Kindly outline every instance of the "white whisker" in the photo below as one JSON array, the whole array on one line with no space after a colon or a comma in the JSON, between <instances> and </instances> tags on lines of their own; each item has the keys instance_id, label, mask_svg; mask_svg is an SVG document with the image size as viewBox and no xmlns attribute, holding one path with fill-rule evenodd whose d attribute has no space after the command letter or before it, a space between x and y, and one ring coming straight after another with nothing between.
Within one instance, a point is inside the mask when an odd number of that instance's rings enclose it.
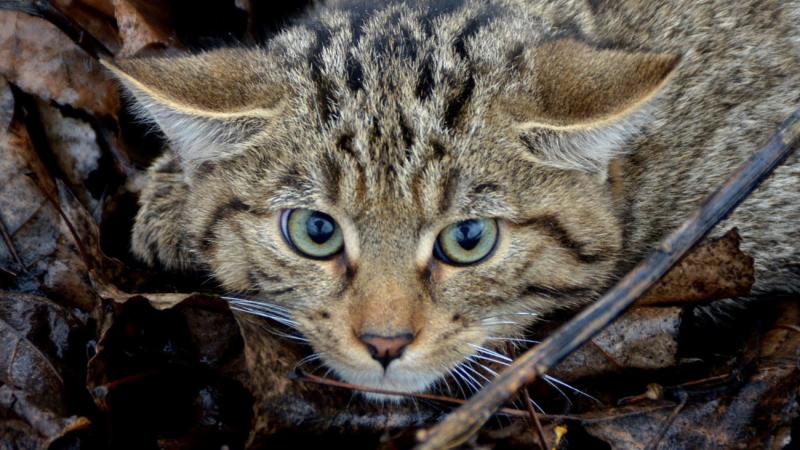
<instances>
[{"instance_id":1,"label":"white whisker","mask_svg":"<svg viewBox=\"0 0 800 450\"><path fill-rule=\"evenodd\" d=\"M514 342L518 342L530 344L538 344L541 342L540 341L521 338L501 337L490 337L486 339L488 340L503 341Z\"/></svg>"},{"instance_id":2,"label":"white whisker","mask_svg":"<svg viewBox=\"0 0 800 450\"><path fill-rule=\"evenodd\" d=\"M522 316L535 317L539 315L539 314L532 312L514 312L510 313L504 313L491 316L484 317L480 320L483 321L489 319L500 317L511 316Z\"/></svg>"},{"instance_id":3,"label":"white whisker","mask_svg":"<svg viewBox=\"0 0 800 450\"><path fill-rule=\"evenodd\" d=\"M573 403L569 397L563 390L559 388L559 386L548 379L549 378L543 377L544 381L550 386L558 392L565 400L570 407L571 407Z\"/></svg>"},{"instance_id":4,"label":"white whisker","mask_svg":"<svg viewBox=\"0 0 800 450\"><path fill-rule=\"evenodd\" d=\"M545 380L549 380L575 392L588 398L602 405L602 402L598 399L560 380L551 376L545 374L544 376Z\"/></svg>"},{"instance_id":5,"label":"white whisker","mask_svg":"<svg viewBox=\"0 0 800 450\"><path fill-rule=\"evenodd\" d=\"M319 360L321 355L318 353L313 353L301 359L295 364L294 368L296 369L301 367L304 365L316 360Z\"/></svg>"},{"instance_id":6,"label":"white whisker","mask_svg":"<svg viewBox=\"0 0 800 450\"><path fill-rule=\"evenodd\" d=\"M288 314L290 312L289 309L284 307L267 302L249 299L245 299L233 297L229 297L223 296L221 298L233 303L263 308L267 308L275 310L284 312Z\"/></svg>"},{"instance_id":7,"label":"white whisker","mask_svg":"<svg viewBox=\"0 0 800 450\"><path fill-rule=\"evenodd\" d=\"M481 324L485 326L502 325L518 325L518 323L514 321L510 321L506 320L507 321L483 321L482 319Z\"/></svg>"},{"instance_id":8,"label":"white whisker","mask_svg":"<svg viewBox=\"0 0 800 450\"><path fill-rule=\"evenodd\" d=\"M279 337L281 337L300 342L305 343L309 343L309 340L300 336L290 334L277 331L265 326L262 326L263 329L269 333Z\"/></svg>"},{"instance_id":9,"label":"white whisker","mask_svg":"<svg viewBox=\"0 0 800 450\"><path fill-rule=\"evenodd\" d=\"M530 399L530 403L534 406L534 408L538 410L539 413L545 414L545 412L543 408L532 399Z\"/></svg>"},{"instance_id":10,"label":"white whisker","mask_svg":"<svg viewBox=\"0 0 800 450\"><path fill-rule=\"evenodd\" d=\"M504 366L507 366L511 363L505 361L499 360L495 358L490 357L478 354L474 354L467 358L468 359L473 358L477 358L493 362Z\"/></svg>"},{"instance_id":11,"label":"white whisker","mask_svg":"<svg viewBox=\"0 0 800 450\"><path fill-rule=\"evenodd\" d=\"M463 363L453 369L457 373L461 376L461 377L474 392L478 392L481 388L481 384L476 381L470 374L463 369Z\"/></svg>"},{"instance_id":12,"label":"white whisker","mask_svg":"<svg viewBox=\"0 0 800 450\"><path fill-rule=\"evenodd\" d=\"M468 357L467 360L478 366L487 372L494 377L495 377L499 374L498 373L487 366L473 359L472 358L477 355L473 355L473 356Z\"/></svg>"},{"instance_id":13,"label":"white whisker","mask_svg":"<svg viewBox=\"0 0 800 450\"><path fill-rule=\"evenodd\" d=\"M463 364L462 367L472 373L475 374L488 383L492 382L491 381L490 379L474 368L467 364Z\"/></svg>"},{"instance_id":14,"label":"white whisker","mask_svg":"<svg viewBox=\"0 0 800 450\"><path fill-rule=\"evenodd\" d=\"M232 305L230 308L234 310L265 318L269 319L282 324L290 327L295 328L299 325L296 321L283 317L268 313L268 312L256 310L248 308Z\"/></svg>"},{"instance_id":15,"label":"white whisker","mask_svg":"<svg viewBox=\"0 0 800 450\"><path fill-rule=\"evenodd\" d=\"M493 356L498 358L509 363L513 361L510 357L499 353L478 345L472 344L468 344L479 352L489 356Z\"/></svg>"}]
</instances>

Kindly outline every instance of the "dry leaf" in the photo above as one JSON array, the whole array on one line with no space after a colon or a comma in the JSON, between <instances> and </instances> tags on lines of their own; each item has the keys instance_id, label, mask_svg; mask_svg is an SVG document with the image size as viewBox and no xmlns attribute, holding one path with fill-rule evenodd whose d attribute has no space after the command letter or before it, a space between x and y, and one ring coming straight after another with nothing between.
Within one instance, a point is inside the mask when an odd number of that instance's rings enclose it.
<instances>
[{"instance_id":1,"label":"dry leaf","mask_svg":"<svg viewBox=\"0 0 800 450\"><path fill-rule=\"evenodd\" d=\"M9 427L8 421L12 422L11 428L25 427L31 431L30 437L44 446L68 433L88 427L89 420L71 415L69 406L81 397L82 367L86 362L84 351L88 334L80 321L63 308L44 298L18 293L0 292L0 423L0 429Z\"/></svg>"},{"instance_id":2,"label":"dry leaf","mask_svg":"<svg viewBox=\"0 0 800 450\"><path fill-rule=\"evenodd\" d=\"M42 19L11 11L0 11L0 74L26 92L34 94L45 100L86 110L97 116L116 116L119 105L117 87L102 67L55 27Z\"/></svg>"},{"instance_id":3,"label":"dry leaf","mask_svg":"<svg viewBox=\"0 0 800 450\"><path fill-rule=\"evenodd\" d=\"M115 15L123 42L123 46L116 57L131 57L153 48L175 47L178 41L170 29L169 18L169 7L159 0L113 0Z\"/></svg>"},{"instance_id":4,"label":"dry leaf","mask_svg":"<svg viewBox=\"0 0 800 450\"><path fill-rule=\"evenodd\" d=\"M673 268L635 304L640 306L682 303L695 303L728 298L747 296L754 282L753 258L739 249L741 239L735 227L721 237L701 244L695 248Z\"/></svg>"}]
</instances>

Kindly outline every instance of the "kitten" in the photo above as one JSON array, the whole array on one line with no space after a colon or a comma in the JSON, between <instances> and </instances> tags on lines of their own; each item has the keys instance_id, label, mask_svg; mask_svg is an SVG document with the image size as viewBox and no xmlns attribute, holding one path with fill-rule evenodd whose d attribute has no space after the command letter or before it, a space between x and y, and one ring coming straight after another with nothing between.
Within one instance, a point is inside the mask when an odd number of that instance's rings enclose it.
<instances>
[{"instance_id":1,"label":"kitten","mask_svg":"<svg viewBox=\"0 0 800 450\"><path fill-rule=\"evenodd\" d=\"M136 99L142 115L153 119L169 139L171 149L151 166L133 233L133 250L143 261L173 270L208 269L227 290L260 300L237 307L276 318L300 332L337 376L350 383L403 391L422 391L474 354L515 336L555 309L575 309L593 300L736 169L800 103L800 3L774 1L525 1L434 0L409 2L345 1L319 8L260 47L220 49L191 56L118 61L111 69ZM738 227L757 266L756 290L800 292L800 164L795 154L719 228Z\"/></svg>"}]
</instances>

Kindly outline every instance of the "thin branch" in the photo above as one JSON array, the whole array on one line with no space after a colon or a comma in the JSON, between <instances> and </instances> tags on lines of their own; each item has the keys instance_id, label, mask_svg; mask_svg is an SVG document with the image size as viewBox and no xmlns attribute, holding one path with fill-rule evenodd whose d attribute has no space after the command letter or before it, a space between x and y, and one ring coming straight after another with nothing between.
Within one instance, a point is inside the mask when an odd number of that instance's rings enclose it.
<instances>
[{"instance_id":1,"label":"thin branch","mask_svg":"<svg viewBox=\"0 0 800 450\"><path fill-rule=\"evenodd\" d=\"M551 447L547 443L539 417L533 406L533 401L527 388L528 387L522 389L523 399L530 418L534 433L533 434L534 440L538 440L542 450L547 450ZM508 353L512 359L516 359L517 353L511 342L507 342L506 345Z\"/></svg>"},{"instance_id":2,"label":"thin branch","mask_svg":"<svg viewBox=\"0 0 800 450\"><path fill-rule=\"evenodd\" d=\"M0 236L2 236L4 243L15 262L17 263L23 272L27 272L27 270L24 263L20 257L13 243L13 241L2 219L0 219Z\"/></svg>"},{"instance_id":3,"label":"thin branch","mask_svg":"<svg viewBox=\"0 0 800 450\"><path fill-rule=\"evenodd\" d=\"M679 402L665 421L658 433L650 443L646 447L647 450L656 450L665 435L674 422L680 412L686 405L688 400L688 396L684 391L680 396L680 402Z\"/></svg>"},{"instance_id":4,"label":"thin branch","mask_svg":"<svg viewBox=\"0 0 800 450\"><path fill-rule=\"evenodd\" d=\"M550 448L547 443L541 423L539 419L539 414L534 410L533 403L527 388L522 389L524 399L528 413L535 431L534 435L534 439L538 439L542 450L547 450Z\"/></svg>"},{"instance_id":5,"label":"thin branch","mask_svg":"<svg viewBox=\"0 0 800 450\"><path fill-rule=\"evenodd\" d=\"M296 381L312 383L356 391L421 399L442 402L451 404L462 405L466 403L466 400L432 394L414 393L402 392L351 384L310 374L305 372L298 368L289 376ZM501 408L496 412L516 417L524 418L528 418L528 412L523 410L510 408Z\"/></svg>"},{"instance_id":6,"label":"thin branch","mask_svg":"<svg viewBox=\"0 0 800 450\"><path fill-rule=\"evenodd\" d=\"M800 136L800 110L797 110L777 129L766 144L736 171L729 180L716 191L677 229L661 242L658 247L600 299L585 309L540 344L524 354L502 372L495 380L437 425L427 430L420 430L417 435L419 450L427 450L451 448L465 441L481 427L499 407L519 389L554 367L560 361L600 332L629 307L651 287L718 223L726 217L794 150L794 146Z\"/></svg>"},{"instance_id":7,"label":"thin branch","mask_svg":"<svg viewBox=\"0 0 800 450\"><path fill-rule=\"evenodd\" d=\"M14 272L10 270L0 267L0 274L4 275L4 276L12 278L16 278L18 276L17 273Z\"/></svg>"}]
</instances>

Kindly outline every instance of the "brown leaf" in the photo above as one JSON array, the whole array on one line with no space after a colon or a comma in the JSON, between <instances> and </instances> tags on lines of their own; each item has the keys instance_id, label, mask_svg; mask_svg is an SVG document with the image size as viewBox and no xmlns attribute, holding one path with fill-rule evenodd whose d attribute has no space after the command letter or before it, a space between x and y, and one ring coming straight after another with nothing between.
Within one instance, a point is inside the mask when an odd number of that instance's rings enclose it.
<instances>
[{"instance_id":1,"label":"brown leaf","mask_svg":"<svg viewBox=\"0 0 800 450\"><path fill-rule=\"evenodd\" d=\"M190 448L198 442L204 442L204 448L219 448L225 445L235 448L242 447L250 421L249 395L237 380L243 370L242 345L237 326L224 302L197 295L189 295L176 305L162 310L154 309L146 296L133 296L122 302L109 302L107 307L110 317L97 347L97 353L89 363L87 386L114 429L111 446L124 444L133 448L151 446L158 440L161 448Z\"/></svg>"},{"instance_id":2,"label":"brown leaf","mask_svg":"<svg viewBox=\"0 0 800 450\"><path fill-rule=\"evenodd\" d=\"M662 308L648 307L635 307L594 338L589 343L567 357L551 374L557 378L568 380L634 369L654 370L674 366L678 349L678 339L683 309L675 307Z\"/></svg>"},{"instance_id":3,"label":"brown leaf","mask_svg":"<svg viewBox=\"0 0 800 450\"><path fill-rule=\"evenodd\" d=\"M90 124L77 118L65 116L59 109L44 102L39 102L38 107L39 114L48 142L50 152L55 156L55 161L69 186L76 192L82 203L90 210L98 208L99 203L85 187L92 174L99 169L99 161L103 154L98 144L98 137Z\"/></svg>"},{"instance_id":4,"label":"brown leaf","mask_svg":"<svg viewBox=\"0 0 800 450\"><path fill-rule=\"evenodd\" d=\"M754 280L753 258L739 249L741 238L735 228L719 238L710 240L696 247L674 267L651 289L636 304L640 306L665 304L706 302L713 300L745 296L750 293Z\"/></svg>"},{"instance_id":5,"label":"brown leaf","mask_svg":"<svg viewBox=\"0 0 800 450\"><path fill-rule=\"evenodd\" d=\"M116 86L102 67L78 47L65 35L54 26L44 20L13 11L0 11L0 74L23 90L36 95L45 100L86 110L97 116L115 116L119 107L119 100Z\"/></svg>"},{"instance_id":6,"label":"brown leaf","mask_svg":"<svg viewBox=\"0 0 800 450\"><path fill-rule=\"evenodd\" d=\"M61 218L55 204L56 187L34 148L25 124L16 119L11 121L5 129L0 130L0 178L7 181L0 186L0 220L4 229L8 234L8 241L0 244L0 266L16 272L15 287L19 291L49 293L56 299L77 306L85 311L91 311L96 305L96 298L88 280L86 267L76 247L76 242L66 223ZM0 86L0 91L9 90L7 86Z\"/></svg>"},{"instance_id":7,"label":"brown leaf","mask_svg":"<svg viewBox=\"0 0 800 450\"><path fill-rule=\"evenodd\" d=\"M114 53L117 53L121 44L121 40L116 27L114 16L114 10L111 4L111 0L52 0L56 7L68 17L73 20L89 33L100 41L107 48Z\"/></svg>"},{"instance_id":8,"label":"brown leaf","mask_svg":"<svg viewBox=\"0 0 800 450\"><path fill-rule=\"evenodd\" d=\"M123 42L123 46L117 57L130 57L155 48L176 47L177 40L170 28L169 19L170 9L164 6L164 2L152 0L113 0L115 15Z\"/></svg>"},{"instance_id":9,"label":"brown leaf","mask_svg":"<svg viewBox=\"0 0 800 450\"><path fill-rule=\"evenodd\" d=\"M7 420L21 421L34 432L42 442L49 442L75 429L88 427L88 419L71 416L69 406L80 396L76 390L81 384L81 369L85 362L84 348L87 337L83 324L66 310L45 298L18 293L0 292L0 386L0 421Z\"/></svg>"},{"instance_id":10,"label":"brown leaf","mask_svg":"<svg viewBox=\"0 0 800 450\"><path fill-rule=\"evenodd\" d=\"M725 389L703 389L695 385L696 395L687 387L684 393L690 397L688 403L682 408L675 407L649 410L645 407L628 407L592 414L596 417L585 416L584 426L590 434L610 444L616 449L639 449L659 441L661 448L766 448L775 440L775 435L789 425L798 412L797 388L800 377L798 358L800 350L800 333L783 327L787 325L797 326L800 321L800 305L793 300L780 305L780 313L777 323L766 335L756 367L740 385L730 385ZM604 415L618 416L611 420L596 420ZM658 435L663 432L663 437L659 440ZM629 414L618 415L623 411Z\"/></svg>"}]
</instances>

